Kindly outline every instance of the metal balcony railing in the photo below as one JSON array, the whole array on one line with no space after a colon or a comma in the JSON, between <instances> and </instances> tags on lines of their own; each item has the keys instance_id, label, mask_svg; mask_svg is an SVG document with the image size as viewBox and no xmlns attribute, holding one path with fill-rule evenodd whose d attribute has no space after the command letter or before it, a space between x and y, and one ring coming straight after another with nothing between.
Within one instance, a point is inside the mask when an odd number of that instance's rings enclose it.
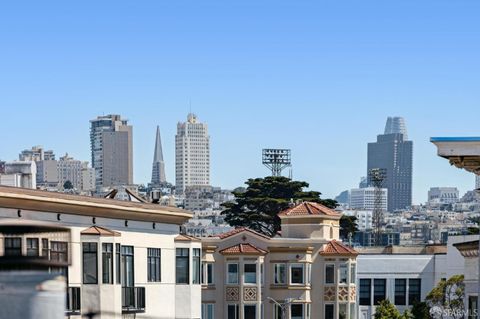
<instances>
[{"instance_id":1,"label":"metal balcony railing","mask_svg":"<svg viewBox=\"0 0 480 319\"><path fill-rule=\"evenodd\" d=\"M145 287L122 287L122 313L132 313L145 312Z\"/></svg>"},{"instance_id":2,"label":"metal balcony railing","mask_svg":"<svg viewBox=\"0 0 480 319\"><path fill-rule=\"evenodd\" d=\"M69 287L67 288L66 301L66 313L69 315L77 315L81 313L81 300L80 287Z\"/></svg>"}]
</instances>

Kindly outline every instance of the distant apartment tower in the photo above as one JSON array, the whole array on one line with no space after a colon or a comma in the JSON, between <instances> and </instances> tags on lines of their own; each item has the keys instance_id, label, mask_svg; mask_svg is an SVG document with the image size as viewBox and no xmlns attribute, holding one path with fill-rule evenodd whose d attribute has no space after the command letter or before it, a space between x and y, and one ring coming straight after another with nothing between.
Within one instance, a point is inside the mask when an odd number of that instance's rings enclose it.
<instances>
[{"instance_id":1,"label":"distant apartment tower","mask_svg":"<svg viewBox=\"0 0 480 319\"><path fill-rule=\"evenodd\" d=\"M177 125L177 133L175 138L176 148L176 193L184 193L187 186L206 186L210 185L210 151L208 129L207 124L199 122L195 114L189 113L186 122L179 122Z\"/></svg>"},{"instance_id":2,"label":"distant apartment tower","mask_svg":"<svg viewBox=\"0 0 480 319\"><path fill-rule=\"evenodd\" d=\"M97 189L108 188L113 186L133 184L133 156L132 127L126 119L121 119L121 115L111 115L100 116L90 121L91 126L90 133L91 148L92 166L95 170L95 183Z\"/></svg>"},{"instance_id":3,"label":"distant apartment tower","mask_svg":"<svg viewBox=\"0 0 480 319\"><path fill-rule=\"evenodd\" d=\"M450 204L455 203L459 201L459 190L455 187L432 187L428 192L428 203L431 204Z\"/></svg>"},{"instance_id":4,"label":"distant apartment tower","mask_svg":"<svg viewBox=\"0 0 480 319\"><path fill-rule=\"evenodd\" d=\"M154 185L158 185L162 184L166 182L165 167L163 156L163 152L162 148L160 132L159 126L157 126L155 146L153 162L152 167L152 174L151 183Z\"/></svg>"},{"instance_id":5,"label":"distant apartment tower","mask_svg":"<svg viewBox=\"0 0 480 319\"><path fill-rule=\"evenodd\" d=\"M367 172L374 168L381 168L386 170L386 178L382 187L388 188L388 210L393 211L403 209L412 205L412 172L413 150L413 142L407 140L407 132L403 118L396 117L390 118L389 116L385 129L385 134L377 135L377 141L372 143L368 143L368 149Z\"/></svg>"},{"instance_id":6,"label":"distant apartment tower","mask_svg":"<svg viewBox=\"0 0 480 319\"><path fill-rule=\"evenodd\" d=\"M35 162L43 160L55 160L55 155L52 150L44 150L42 146L34 146L30 149L26 149L22 151L19 155L19 161L35 161Z\"/></svg>"},{"instance_id":7,"label":"distant apartment tower","mask_svg":"<svg viewBox=\"0 0 480 319\"><path fill-rule=\"evenodd\" d=\"M475 178L475 189L480 189L480 175L476 175Z\"/></svg>"},{"instance_id":8,"label":"distant apartment tower","mask_svg":"<svg viewBox=\"0 0 480 319\"><path fill-rule=\"evenodd\" d=\"M364 188L350 189L350 209L368 210L373 211L375 208L375 187L368 187ZM387 197L388 199L388 190L385 188L381 188L381 207L383 211L388 211Z\"/></svg>"},{"instance_id":9,"label":"distant apartment tower","mask_svg":"<svg viewBox=\"0 0 480 319\"><path fill-rule=\"evenodd\" d=\"M35 162L37 167L36 178L36 183L38 187L46 189L56 189L59 183L58 172L58 162L55 160L40 160Z\"/></svg>"},{"instance_id":10,"label":"distant apartment tower","mask_svg":"<svg viewBox=\"0 0 480 319\"><path fill-rule=\"evenodd\" d=\"M71 157L66 154L60 158L57 165L59 182L59 186L62 190L66 181L70 181L73 187L79 191L82 187L82 162Z\"/></svg>"}]
</instances>

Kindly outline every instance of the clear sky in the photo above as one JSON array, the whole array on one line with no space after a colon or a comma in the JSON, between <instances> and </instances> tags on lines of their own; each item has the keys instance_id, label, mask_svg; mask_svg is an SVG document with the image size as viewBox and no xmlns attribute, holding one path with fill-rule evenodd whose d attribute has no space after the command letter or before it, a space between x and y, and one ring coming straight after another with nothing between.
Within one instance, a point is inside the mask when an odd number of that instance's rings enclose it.
<instances>
[{"instance_id":1,"label":"clear sky","mask_svg":"<svg viewBox=\"0 0 480 319\"><path fill-rule=\"evenodd\" d=\"M432 186L458 186L462 192L473 188L474 176L449 166L448 161L436 157L436 149L429 141L430 136L480 136L479 82L480 66L480 0L422 0L240 1L157 0L147 1L4 1L0 5L0 159L13 160L22 149L38 144L54 150L59 156L66 152L81 160L89 160L89 120L100 114L118 113L129 119L134 128L134 167L135 183L149 182L156 126L160 124L168 180L174 182L174 138L177 122L185 120L190 104L201 120L208 122L211 138L213 184L228 188L239 186L248 178L267 175L269 171L261 165L261 149L265 147L284 147L292 149L294 178L310 182L311 188L322 191L326 197L333 197L343 190L354 187L365 173L367 144L383 131L387 116L403 116L406 120L409 136L414 142L414 203L425 201L428 188Z\"/></svg>"}]
</instances>

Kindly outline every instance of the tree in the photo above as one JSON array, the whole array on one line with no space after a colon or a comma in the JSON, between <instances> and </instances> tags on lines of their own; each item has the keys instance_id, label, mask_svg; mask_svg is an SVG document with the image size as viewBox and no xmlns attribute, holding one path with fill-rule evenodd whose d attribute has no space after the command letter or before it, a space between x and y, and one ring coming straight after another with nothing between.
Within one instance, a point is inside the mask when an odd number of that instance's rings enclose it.
<instances>
[{"instance_id":1,"label":"tree","mask_svg":"<svg viewBox=\"0 0 480 319\"><path fill-rule=\"evenodd\" d=\"M316 191L303 191L310 185L303 181L294 181L283 176L277 177L270 176L263 178L248 179L245 183L248 187L239 191L234 191L235 201L222 204L225 209L221 212L225 217L225 221L232 226L237 227L242 226L247 227L271 237L275 235L280 228L280 220L277 214L281 211L289 207L290 202L299 200L316 202L324 205L330 208L335 208L337 204L335 200L328 199L324 200L320 198L321 193Z\"/></svg>"},{"instance_id":2,"label":"tree","mask_svg":"<svg viewBox=\"0 0 480 319\"><path fill-rule=\"evenodd\" d=\"M412 307L411 314L412 312L413 319L430 319L431 317L429 313L429 309L430 310L426 302L415 302Z\"/></svg>"},{"instance_id":3,"label":"tree","mask_svg":"<svg viewBox=\"0 0 480 319\"><path fill-rule=\"evenodd\" d=\"M72 182L69 180L68 180L63 184L63 188L66 189L72 189L74 188Z\"/></svg>"},{"instance_id":4,"label":"tree","mask_svg":"<svg viewBox=\"0 0 480 319\"><path fill-rule=\"evenodd\" d=\"M382 300L376 308L374 318L377 319L402 319L403 317L398 310L390 301L391 300L385 299L387 300Z\"/></svg>"},{"instance_id":5,"label":"tree","mask_svg":"<svg viewBox=\"0 0 480 319\"><path fill-rule=\"evenodd\" d=\"M445 316L451 318L464 318L464 296L465 292L464 275L455 275L447 280L441 280L426 297L426 301L432 312L438 315L436 317L444 318Z\"/></svg>"},{"instance_id":6,"label":"tree","mask_svg":"<svg viewBox=\"0 0 480 319\"><path fill-rule=\"evenodd\" d=\"M357 221L357 217L353 216L342 215L341 219L340 220L340 237L344 239L348 239L350 233L353 237L353 235L357 230L358 232L358 227L356 221Z\"/></svg>"}]
</instances>

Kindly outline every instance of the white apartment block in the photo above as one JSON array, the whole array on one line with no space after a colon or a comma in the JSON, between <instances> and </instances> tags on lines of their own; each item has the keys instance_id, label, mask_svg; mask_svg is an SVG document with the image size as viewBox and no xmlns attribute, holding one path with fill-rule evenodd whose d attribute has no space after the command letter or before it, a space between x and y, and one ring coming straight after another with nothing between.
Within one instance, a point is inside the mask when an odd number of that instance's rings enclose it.
<instances>
[{"instance_id":1,"label":"white apartment block","mask_svg":"<svg viewBox=\"0 0 480 319\"><path fill-rule=\"evenodd\" d=\"M351 189L350 194L350 209L370 210L374 210L375 206L375 187L368 187L364 188ZM388 211L388 190L385 188L381 188L381 206L383 211Z\"/></svg>"},{"instance_id":2,"label":"white apartment block","mask_svg":"<svg viewBox=\"0 0 480 319\"><path fill-rule=\"evenodd\" d=\"M100 314L94 317L103 319L128 318L201 318L201 244L199 240L179 233L179 226L192 217L191 213L181 209L151 204L120 201L116 200L0 186L0 218L25 223L45 222L69 228L72 235L67 238L43 231L27 238L12 234L0 239L0 255L17 256L21 255L46 259L53 262L71 260L67 270L58 268L58 272L67 276L67 317L80 319L90 312Z\"/></svg>"},{"instance_id":3,"label":"white apartment block","mask_svg":"<svg viewBox=\"0 0 480 319\"><path fill-rule=\"evenodd\" d=\"M433 187L429 189L428 194L428 204L432 205L435 204L450 204L455 203L459 201L459 190L455 187Z\"/></svg>"},{"instance_id":4,"label":"white apartment block","mask_svg":"<svg viewBox=\"0 0 480 319\"><path fill-rule=\"evenodd\" d=\"M356 262L357 252L338 241L340 214L319 204L305 202L279 213L282 226L281 236L271 238L246 228L239 228L217 236L202 238L203 254L202 319L259 319L264 318L285 319L321 319L356 318ZM285 317L282 317L282 307L285 311Z\"/></svg>"},{"instance_id":5,"label":"white apartment block","mask_svg":"<svg viewBox=\"0 0 480 319\"><path fill-rule=\"evenodd\" d=\"M175 137L175 145L176 163L175 167L176 185L176 193L183 194L187 186L206 186L210 185L210 138L208 134L208 127L206 123L199 122L195 114L190 113L187 118L187 122L179 122L177 125L177 133Z\"/></svg>"},{"instance_id":6,"label":"white apartment block","mask_svg":"<svg viewBox=\"0 0 480 319\"><path fill-rule=\"evenodd\" d=\"M65 156L61 157L57 163L58 176L59 182L59 188L62 189L65 182L70 181L75 189L79 190L82 189L82 180L83 182L82 169L83 165L80 160L76 160L72 157L68 156L68 152Z\"/></svg>"},{"instance_id":7,"label":"white apartment block","mask_svg":"<svg viewBox=\"0 0 480 319\"><path fill-rule=\"evenodd\" d=\"M19 187L35 189L36 187L36 171L37 173L36 163L33 161L15 161L11 162L6 162L4 167L5 173L0 175L0 185L15 187Z\"/></svg>"},{"instance_id":8,"label":"white apartment block","mask_svg":"<svg viewBox=\"0 0 480 319\"><path fill-rule=\"evenodd\" d=\"M341 213L348 216L353 216L357 218L356 222L357 224L358 229L362 231L372 229L373 227L373 212L370 210L345 210Z\"/></svg>"}]
</instances>

